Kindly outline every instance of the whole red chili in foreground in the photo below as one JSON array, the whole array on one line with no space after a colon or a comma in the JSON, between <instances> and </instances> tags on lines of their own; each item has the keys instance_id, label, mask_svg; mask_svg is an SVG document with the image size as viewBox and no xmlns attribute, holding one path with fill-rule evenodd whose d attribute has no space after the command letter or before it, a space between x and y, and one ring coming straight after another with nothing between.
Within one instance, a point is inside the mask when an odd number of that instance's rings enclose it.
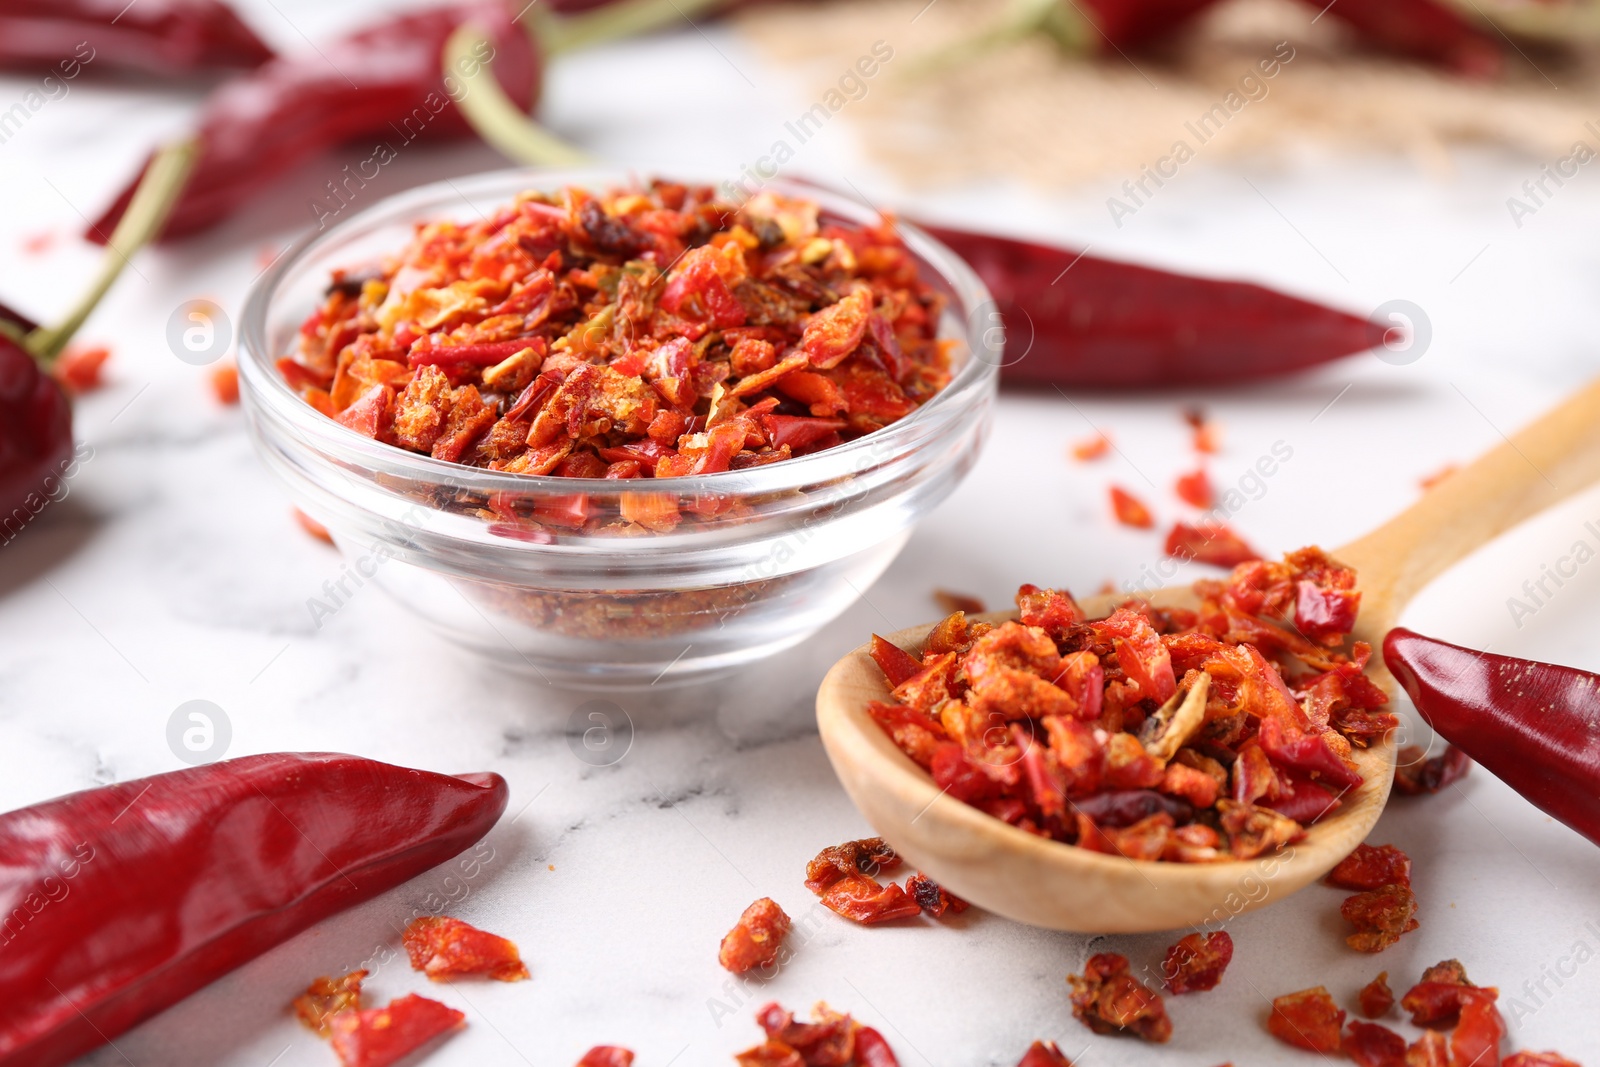
<instances>
[{"instance_id":1,"label":"whole red chili in foreground","mask_svg":"<svg viewBox=\"0 0 1600 1067\"><path fill-rule=\"evenodd\" d=\"M27 915L20 929L8 925L0 963L0 1001L8 1006L0 1031L0 1062L7 1067L44 1067L65 1062L111 1038L325 917L382 892L453 856L487 833L507 805L507 785L497 774L450 776L392 766L342 754L277 754L242 758L89 790L0 816L0 913Z\"/></svg>"},{"instance_id":2,"label":"whole red chili in foreground","mask_svg":"<svg viewBox=\"0 0 1600 1067\"><path fill-rule=\"evenodd\" d=\"M460 920L443 916L419 916L408 925L403 935L403 942L412 968L437 981L464 975L480 975L503 981L517 981L529 978L529 971L521 959L516 945L508 939L479 930Z\"/></svg>"},{"instance_id":3,"label":"whole red chili in foreground","mask_svg":"<svg viewBox=\"0 0 1600 1067\"><path fill-rule=\"evenodd\" d=\"M468 136L471 132L451 97L461 87L446 83L441 59L446 41L458 27L470 21L487 32L493 51L476 59L493 62L494 75L522 111L530 111L538 96L541 64L531 38L502 0L475 0L402 14L301 54L278 58L217 88L199 117L200 157L184 193L160 234L163 241L194 234L223 220L302 161L353 139L375 153L364 163L329 176L325 187L307 189L318 224L342 212L380 168L414 140ZM130 185L84 235L102 244L128 205L135 182Z\"/></svg>"},{"instance_id":4,"label":"whole red chili in foreground","mask_svg":"<svg viewBox=\"0 0 1600 1067\"><path fill-rule=\"evenodd\" d=\"M1070 988L1073 1015L1085 1026L1099 1034L1133 1036L1154 1043L1166 1043L1172 1036L1172 1024L1166 1013L1162 997L1149 989L1131 975L1127 958L1113 952L1093 955L1086 961L1083 975L1069 975L1067 981Z\"/></svg>"},{"instance_id":5,"label":"whole red chili in foreground","mask_svg":"<svg viewBox=\"0 0 1600 1067\"><path fill-rule=\"evenodd\" d=\"M332 1046L343 1067L386 1067L399 1062L441 1035L461 1027L466 1019L464 1014L437 1001L410 994L393 1001L385 1007L342 1012L329 1020Z\"/></svg>"},{"instance_id":6,"label":"whole red chili in foreground","mask_svg":"<svg viewBox=\"0 0 1600 1067\"><path fill-rule=\"evenodd\" d=\"M1433 639L1400 627L1390 632L1384 642L1384 660L1423 718L1437 732L1540 809L1600 845L1600 734L1593 726L1600 702L1600 675L1572 668L1480 652Z\"/></svg>"},{"instance_id":7,"label":"whole red chili in foreground","mask_svg":"<svg viewBox=\"0 0 1600 1067\"><path fill-rule=\"evenodd\" d=\"M0 0L0 66L59 65L63 76L73 79L82 65L111 66L167 78L203 71L256 67L272 58L274 52L224 3L214 0L63 0ZM64 64L74 55L79 62L72 69Z\"/></svg>"},{"instance_id":8,"label":"whole red chili in foreground","mask_svg":"<svg viewBox=\"0 0 1600 1067\"><path fill-rule=\"evenodd\" d=\"M942 226L924 227L969 262L991 291L1006 329L1008 350L1027 353L1019 359L1010 354L1001 372L1002 384L1071 388L1129 388L1232 383L1289 373L1380 345L1384 331L1367 320L1252 284L1185 275L1084 255L1058 247Z\"/></svg>"}]
</instances>

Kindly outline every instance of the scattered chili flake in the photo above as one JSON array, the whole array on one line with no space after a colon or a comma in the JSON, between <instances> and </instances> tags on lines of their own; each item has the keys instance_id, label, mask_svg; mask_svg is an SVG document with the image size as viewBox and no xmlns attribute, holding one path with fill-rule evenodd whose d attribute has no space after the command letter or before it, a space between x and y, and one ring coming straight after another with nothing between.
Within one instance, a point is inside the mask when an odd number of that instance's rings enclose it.
<instances>
[{"instance_id":1,"label":"scattered chili flake","mask_svg":"<svg viewBox=\"0 0 1600 1067\"><path fill-rule=\"evenodd\" d=\"M819 895L841 878L851 875L874 877L879 873L896 869L901 861L893 849L881 837L850 841L824 849L807 864L806 888Z\"/></svg>"},{"instance_id":2,"label":"scattered chili flake","mask_svg":"<svg viewBox=\"0 0 1600 1067\"><path fill-rule=\"evenodd\" d=\"M631 1067L635 1057L633 1052L625 1048L613 1046L596 1046L587 1051L574 1067Z\"/></svg>"},{"instance_id":3,"label":"scattered chili flake","mask_svg":"<svg viewBox=\"0 0 1600 1067\"><path fill-rule=\"evenodd\" d=\"M1430 490L1442 482L1459 469L1459 464L1449 463L1433 473L1423 477L1419 481L1420 487L1425 491Z\"/></svg>"},{"instance_id":4,"label":"scattered chili flake","mask_svg":"<svg viewBox=\"0 0 1600 1067\"><path fill-rule=\"evenodd\" d=\"M1351 1021L1342 1040L1342 1051L1360 1067L1405 1067L1406 1041L1401 1035L1381 1025L1359 1021Z\"/></svg>"},{"instance_id":5,"label":"scattered chili flake","mask_svg":"<svg viewBox=\"0 0 1600 1067\"><path fill-rule=\"evenodd\" d=\"M1539 1052L1519 1051L1505 1058L1500 1067L1581 1067L1576 1063L1553 1051Z\"/></svg>"},{"instance_id":6,"label":"scattered chili flake","mask_svg":"<svg viewBox=\"0 0 1600 1067\"><path fill-rule=\"evenodd\" d=\"M1450 1039L1451 1062L1462 1067L1486 1067L1500 1062L1500 1047L1506 1033L1505 1023L1496 1005L1498 995L1495 989L1473 987L1463 991L1459 1019Z\"/></svg>"},{"instance_id":7,"label":"scattered chili flake","mask_svg":"<svg viewBox=\"0 0 1600 1067\"><path fill-rule=\"evenodd\" d=\"M325 1038L330 1035L330 1021L333 1016L348 1010L360 1009L362 982L369 974L362 968L336 979L324 976L313 981L304 993L292 1001L295 1013L303 1025Z\"/></svg>"},{"instance_id":8,"label":"scattered chili flake","mask_svg":"<svg viewBox=\"0 0 1600 1067\"><path fill-rule=\"evenodd\" d=\"M837 914L862 924L871 924L912 917L921 913L920 904L894 882L883 885L867 875L853 874L840 879L820 894L822 903Z\"/></svg>"},{"instance_id":9,"label":"scattered chili flake","mask_svg":"<svg viewBox=\"0 0 1600 1067\"><path fill-rule=\"evenodd\" d=\"M1020 620L994 625L972 622L958 611L934 626L918 655L875 637L870 650L891 690L891 701L873 701L868 711L886 734L950 796L1029 832L1087 849L1136 859L1197 862L1251 859L1293 842L1362 782L1350 754L1396 725L1383 692L1362 674L1372 650L1338 629L1355 621L1354 612L1327 614L1328 627L1310 640L1297 625L1308 585L1319 593L1354 593L1354 574L1313 547L1289 554L1282 562L1250 561L1224 579L1196 582L1196 609L1165 609L1127 598L1104 618L1089 619L1068 592L1024 584L1016 593ZM857 843L837 855L825 851L807 870L815 892L856 870Z\"/></svg>"},{"instance_id":10,"label":"scattered chili flake","mask_svg":"<svg viewBox=\"0 0 1600 1067\"><path fill-rule=\"evenodd\" d=\"M1229 527L1219 522L1201 522L1193 524L1180 521L1175 524L1166 539L1164 549L1166 556L1185 561L1193 560L1217 566L1230 568L1260 559L1260 555Z\"/></svg>"},{"instance_id":11,"label":"scattered chili flake","mask_svg":"<svg viewBox=\"0 0 1600 1067\"><path fill-rule=\"evenodd\" d=\"M1175 486L1175 492L1180 499L1197 508L1206 509L1213 505L1215 498L1213 486L1203 467L1178 477Z\"/></svg>"},{"instance_id":12,"label":"scattered chili flake","mask_svg":"<svg viewBox=\"0 0 1600 1067\"><path fill-rule=\"evenodd\" d=\"M1403 851L1392 845L1373 846L1362 843L1330 872L1324 881L1328 886L1353 890L1374 890L1390 884L1410 885L1411 860Z\"/></svg>"},{"instance_id":13,"label":"scattered chili flake","mask_svg":"<svg viewBox=\"0 0 1600 1067\"><path fill-rule=\"evenodd\" d=\"M1103 433L1097 433L1092 437L1081 440L1070 447L1073 458L1081 462L1089 462L1103 457L1110 451L1111 445L1110 439Z\"/></svg>"},{"instance_id":14,"label":"scattered chili flake","mask_svg":"<svg viewBox=\"0 0 1600 1067\"><path fill-rule=\"evenodd\" d=\"M758 967L769 967L777 960L782 941L791 927L791 920L778 904L769 898L763 897L746 908L733 928L722 940L719 952L719 963L727 970L736 974L742 974Z\"/></svg>"},{"instance_id":15,"label":"scattered chili flake","mask_svg":"<svg viewBox=\"0 0 1600 1067\"><path fill-rule=\"evenodd\" d=\"M1455 1026L1461 1014L1463 991L1475 988L1468 978L1464 967L1458 960L1450 959L1434 965L1424 971L1418 983L1403 995L1400 1002L1403 1009L1410 1014L1412 1023L1417 1026L1449 1028Z\"/></svg>"},{"instance_id":16,"label":"scattered chili flake","mask_svg":"<svg viewBox=\"0 0 1600 1067\"><path fill-rule=\"evenodd\" d=\"M434 981L462 975L482 975L502 981L515 981L529 978L529 972L521 960L516 945L509 940L475 928L459 919L442 916L422 916L413 920L406 929L402 940L413 969L423 972Z\"/></svg>"},{"instance_id":17,"label":"scattered chili flake","mask_svg":"<svg viewBox=\"0 0 1600 1067\"><path fill-rule=\"evenodd\" d=\"M1153 527L1154 519L1147 507L1139 500L1118 486L1111 486L1109 491L1114 515L1119 523L1133 528L1147 529Z\"/></svg>"},{"instance_id":18,"label":"scattered chili flake","mask_svg":"<svg viewBox=\"0 0 1600 1067\"><path fill-rule=\"evenodd\" d=\"M1398 752L1394 783L1394 788L1403 795L1416 795L1436 793L1466 776L1472 766L1472 760L1463 752L1452 745L1448 745L1440 756L1425 759L1425 751L1417 746L1407 746Z\"/></svg>"},{"instance_id":19,"label":"scattered chili flake","mask_svg":"<svg viewBox=\"0 0 1600 1067\"><path fill-rule=\"evenodd\" d=\"M1128 960L1119 954L1103 953L1089 957L1082 976L1070 974L1067 979L1070 988L1073 1016L1097 1034L1134 1036L1153 1043L1166 1043L1170 1038L1173 1030L1161 996L1147 988L1130 974Z\"/></svg>"},{"instance_id":20,"label":"scattered chili flake","mask_svg":"<svg viewBox=\"0 0 1600 1067\"><path fill-rule=\"evenodd\" d=\"M322 303L301 326L296 354L279 367L304 399L341 423L385 443L466 466L557 477L602 478L624 462L626 477L657 478L728 472L817 452L863 436L908 416L950 382L952 343L937 336L945 298L926 282L890 220L860 228L827 218L816 203L766 190L738 204L720 200L712 187L655 182L598 193L573 186L551 194L529 190L479 221L424 223L406 248L373 273L334 272ZM681 501L665 497L622 524L645 532L673 528ZM568 527L600 527L619 518L598 510L569 516Z\"/></svg>"},{"instance_id":21,"label":"scattered chili flake","mask_svg":"<svg viewBox=\"0 0 1600 1067\"><path fill-rule=\"evenodd\" d=\"M905 892L918 904L922 911L936 919L941 919L947 913L960 914L971 906L965 901L949 893L936 882L919 872L906 880Z\"/></svg>"},{"instance_id":22,"label":"scattered chili flake","mask_svg":"<svg viewBox=\"0 0 1600 1067\"><path fill-rule=\"evenodd\" d=\"M1073 1067L1071 1061L1062 1053L1055 1042L1047 1042L1035 1041L1024 1054L1016 1067Z\"/></svg>"},{"instance_id":23,"label":"scattered chili flake","mask_svg":"<svg viewBox=\"0 0 1600 1067\"><path fill-rule=\"evenodd\" d=\"M1341 1033L1346 1013L1337 1007L1325 987L1319 986L1274 998L1267 1024L1268 1031L1279 1040L1294 1047L1313 1052L1333 1053L1341 1050Z\"/></svg>"},{"instance_id":24,"label":"scattered chili flake","mask_svg":"<svg viewBox=\"0 0 1600 1067\"><path fill-rule=\"evenodd\" d=\"M1346 938L1347 944L1359 951L1374 953L1382 951L1397 942L1402 934L1417 928L1419 924L1414 917L1417 909L1416 899L1409 885L1392 884L1367 892L1359 893L1346 899L1341 906L1341 915L1355 927L1357 932Z\"/></svg>"},{"instance_id":25,"label":"scattered chili flake","mask_svg":"<svg viewBox=\"0 0 1600 1067\"><path fill-rule=\"evenodd\" d=\"M968 614L980 614L986 612L986 607L983 601L975 597L939 589L933 591L933 597L940 609L947 613L962 612Z\"/></svg>"},{"instance_id":26,"label":"scattered chili flake","mask_svg":"<svg viewBox=\"0 0 1600 1067\"><path fill-rule=\"evenodd\" d=\"M1192 444L1195 451L1204 454L1215 454L1221 450L1221 427L1219 423L1209 420L1202 408L1192 407L1184 410L1184 419L1192 429Z\"/></svg>"},{"instance_id":27,"label":"scattered chili flake","mask_svg":"<svg viewBox=\"0 0 1600 1067\"><path fill-rule=\"evenodd\" d=\"M793 1014L774 1002L766 1005L757 1012L757 1020L767 1035L765 1043L735 1055L740 1067L898 1067L898 1060L880 1033L858 1023L847 1014L839 1014L821 1002L813 1008L814 1021L808 1023L796 1021Z\"/></svg>"},{"instance_id":28,"label":"scattered chili flake","mask_svg":"<svg viewBox=\"0 0 1600 1067\"><path fill-rule=\"evenodd\" d=\"M22 249L26 254L34 256L41 255L49 250L56 243L57 235L51 231L40 231L23 237L21 244Z\"/></svg>"},{"instance_id":29,"label":"scattered chili flake","mask_svg":"<svg viewBox=\"0 0 1600 1067\"><path fill-rule=\"evenodd\" d=\"M102 374L104 365L111 355L110 347L69 345L50 368L52 376L72 395L79 395L95 390L103 384Z\"/></svg>"},{"instance_id":30,"label":"scattered chili flake","mask_svg":"<svg viewBox=\"0 0 1600 1067\"><path fill-rule=\"evenodd\" d=\"M1379 1018L1388 1014L1393 1008L1396 1001L1395 995L1387 983L1387 971L1381 972L1374 980L1363 987L1358 996L1358 1000L1361 1012L1369 1018Z\"/></svg>"},{"instance_id":31,"label":"scattered chili flake","mask_svg":"<svg viewBox=\"0 0 1600 1067\"><path fill-rule=\"evenodd\" d=\"M215 397L222 404L231 406L239 402L239 376L237 364L234 360L229 359L218 364L209 374L209 382Z\"/></svg>"},{"instance_id":32,"label":"scattered chili flake","mask_svg":"<svg viewBox=\"0 0 1600 1067\"><path fill-rule=\"evenodd\" d=\"M1214 989L1222 979L1225 970L1231 961L1234 949L1232 938L1225 930L1208 934L1192 933L1182 938L1167 950L1162 966L1162 974L1167 990L1175 995Z\"/></svg>"},{"instance_id":33,"label":"scattered chili flake","mask_svg":"<svg viewBox=\"0 0 1600 1067\"><path fill-rule=\"evenodd\" d=\"M385 1007L342 1012L329 1019L332 1046L343 1067L385 1067L398 1062L439 1036L462 1026L466 1017L463 1013L434 1000L411 994L395 1000Z\"/></svg>"},{"instance_id":34,"label":"scattered chili flake","mask_svg":"<svg viewBox=\"0 0 1600 1067\"><path fill-rule=\"evenodd\" d=\"M1443 1034L1431 1031L1424 1034L1407 1048L1405 1058L1405 1067L1451 1067L1448 1043Z\"/></svg>"},{"instance_id":35,"label":"scattered chili flake","mask_svg":"<svg viewBox=\"0 0 1600 1067\"><path fill-rule=\"evenodd\" d=\"M299 509L294 507L293 512L296 521L303 530L315 538L329 544L334 544L333 538L325 526Z\"/></svg>"}]
</instances>

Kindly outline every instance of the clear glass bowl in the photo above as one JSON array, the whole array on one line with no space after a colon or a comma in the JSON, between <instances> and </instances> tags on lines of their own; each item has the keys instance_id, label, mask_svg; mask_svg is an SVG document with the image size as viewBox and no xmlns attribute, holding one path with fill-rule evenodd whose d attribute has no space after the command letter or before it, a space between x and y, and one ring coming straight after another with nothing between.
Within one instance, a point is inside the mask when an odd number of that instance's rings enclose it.
<instances>
[{"instance_id":1,"label":"clear glass bowl","mask_svg":"<svg viewBox=\"0 0 1600 1067\"><path fill-rule=\"evenodd\" d=\"M558 683L625 687L688 679L755 661L799 642L842 612L879 576L903 546L914 523L947 496L970 469L986 436L1003 342L987 291L969 267L947 248L910 225L901 228L929 283L950 297L940 334L955 340L953 380L944 391L896 424L836 448L753 469L689 477L625 482L517 475L470 468L382 444L338 425L297 398L275 368L275 360L293 352L298 325L320 301L332 270L373 264L403 248L420 220L475 218L530 188L618 187L634 181L625 170L545 171L515 170L423 187L389 199L300 242L261 278L248 297L241 321L241 394L256 448L298 507L325 525L361 581L376 584L443 635L496 664ZM575 505L606 518L620 515L625 496L637 507L642 492L677 501L688 520L666 533L582 532L559 524ZM851 225L872 222L875 212L813 187L779 183L773 189L819 201L825 216Z\"/></svg>"}]
</instances>

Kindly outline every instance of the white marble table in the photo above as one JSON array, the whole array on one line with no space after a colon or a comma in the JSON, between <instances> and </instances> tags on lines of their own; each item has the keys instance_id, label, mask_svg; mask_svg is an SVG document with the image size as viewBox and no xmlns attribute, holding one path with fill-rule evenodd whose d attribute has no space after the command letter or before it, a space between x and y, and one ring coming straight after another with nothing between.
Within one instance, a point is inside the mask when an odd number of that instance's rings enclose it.
<instances>
[{"instance_id":1,"label":"white marble table","mask_svg":"<svg viewBox=\"0 0 1600 1067\"><path fill-rule=\"evenodd\" d=\"M1461 956L1476 981L1501 987L1515 1045L1600 1061L1598 853L1479 770L1458 791L1393 806L1375 833L1414 856L1423 927L1377 960L1345 949L1336 891L1317 887L1231 923L1238 955L1220 991L1169 1001L1178 1036L1164 1048L1091 1036L1070 1018L1063 977L1100 949L1153 966L1169 937L1068 937L974 913L944 926L861 930L818 910L801 883L803 862L820 847L869 830L837 787L811 725L811 695L826 666L867 634L932 618L934 585L976 594L998 606L1025 579L1090 592L1107 580L1132 581L1158 556L1159 538L1112 527L1103 496L1114 479L1177 516L1169 483L1188 463L1180 406L1202 401L1228 426L1215 478L1233 484L1279 440L1294 453L1236 518L1249 539L1270 550L1346 541L1414 500L1419 478L1487 447L1594 373L1600 186L1581 178L1518 229L1503 203L1538 163L1469 155L1447 181L1390 160L1307 160L1289 169L1190 169L1119 230L1104 209L1119 180L1051 199L1003 184L912 198L861 164L843 121L806 145L792 170L850 177L867 196L951 220L989 223L1173 266L1260 278L1363 313L1392 298L1415 301L1432 319L1432 347L1407 367L1362 357L1283 383L1204 394L1003 399L992 444L971 479L918 531L897 563L831 631L733 681L618 698L635 727L627 756L602 768L576 757L567 717L590 694L555 691L491 671L448 648L371 592L316 628L306 604L340 568L335 552L303 535L248 445L239 411L212 402L201 370L175 359L163 337L174 307L199 296L236 309L260 259L310 221L306 201L348 158L307 165L277 194L214 236L146 255L84 333L115 345L108 386L79 405L78 434L95 449L67 498L0 553L0 805L11 808L75 789L180 767L165 737L173 709L193 698L216 702L232 726L228 754L330 748L443 771L495 769L512 782L511 811L489 838L494 860L461 885L433 873L297 937L84 1060L89 1064L315 1067L333 1058L284 1008L308 978L360 962L391 941L392 918L452 891L455 914L516 939L534 973L529 984L433 986L398 963L381 967L369 986L380 999L420 990L466 1010L470 1025L427 1059L429 1065L569 1064L596 1042L634 1047L642 1067L723 1063L757 1037L752 1010L770 998L801 1009L822 998L881 1027L908 1066L1012 1065L1032 1038L1055 1038L1079 1065L1295 1062L1261 1030L1269 997L1323 982L1344 1002L1382 967L1400 988L1438 958ZM726 30L710 27L560 61L548 81L550 122L600 155L650 166L738 171L812 90L763 64ZM45 316L63 307L94 256L71 240L25 255L25 237L73 232L156 136L179 127L196 94L151 86L128 92L85 76L0 146L0 281L6 300ZM1600 494L1589 493L1477 556L1428 590L1407 621L1449 639L1599 668L1600 568L1586 568L1518 627L1505 602L1600 517ZM742 908L771 894L799 921L796 959L770 983L739 983L717 968L715 944ZM258 1L249 12L274 41L290 49L385 5ZM411 148L374 183L373 195L501 164L486 148ZM1064 451L1095 424L1115 434L1127 458L1074 466ZM34 83L0 78L0 110Z\"/></svg>"}]
</instances>

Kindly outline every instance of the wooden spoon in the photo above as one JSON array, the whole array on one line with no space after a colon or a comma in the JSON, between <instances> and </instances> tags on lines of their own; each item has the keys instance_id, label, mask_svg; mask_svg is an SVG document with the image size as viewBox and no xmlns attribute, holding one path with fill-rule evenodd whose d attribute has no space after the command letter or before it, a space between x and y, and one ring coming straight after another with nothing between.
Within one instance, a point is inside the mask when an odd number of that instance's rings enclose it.
<instances>
[{"instance_id":1,"label":"wooden spoon","mask_svg":"<svg viewBox=\"0 0 1600 1067\"><path fill-rule=\"evenodd\" d=\"M926 773L904 754L865 711L869 701L890 699L888 685L863 645L834 665L818 690L817 713L821 739L844 789L875 829L907 860L955 894L983 908L1021 922L1049 928L1086 932L1145 932L1220 921L1284 897L1324 875L1370 833L1389 795L1395 758L1393 738L1355 753L1365 783L1294 845L1254 860L1196 864L1134 860L1093 852L1023 832L941 792ZM1380 528L1332 554L1357 570L1363 606L1353 637L1377 648L1407 602L1430 581L1480 545L1600 478L1600 382L1596 382L1426 493L1418 502ZM933 623L888 635L889 641L919 655ZM1149 597L1160 606L1195 606L1188 587L1169 587ZM1368 665L1368 675L1393 698L1397 687L1377 656ZM1083 602L1091 617L1108 613L1123 596L1113 595ZM1017 618L1015 611L981 616L992 623Z\"/></svg>"}]
</instances>

